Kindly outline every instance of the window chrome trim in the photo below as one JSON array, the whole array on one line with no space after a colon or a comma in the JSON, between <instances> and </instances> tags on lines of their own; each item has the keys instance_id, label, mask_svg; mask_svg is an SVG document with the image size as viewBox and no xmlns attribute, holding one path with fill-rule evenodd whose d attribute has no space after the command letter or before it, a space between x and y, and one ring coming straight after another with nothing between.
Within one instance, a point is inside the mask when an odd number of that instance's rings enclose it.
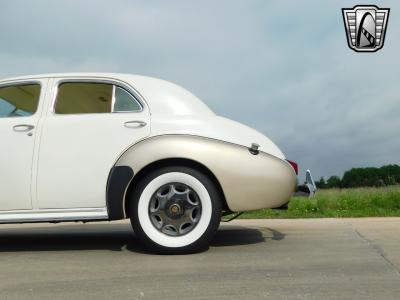
<instances>
[{"instance_id":1,"label":"window chrome trim","mask_svg":"<svg viewBox=\"0 0 400 300\"><path fill-rule=\"evenodd\" d=\"M31 80L26 80L16 81L4 82L0 83L0 88L8 87L12 86L21 85L39 85L40 89L39 96L35 112L30 115L22 116L13 116L1 117L0 115L0 119L13 118L27 118L35 116L40 108L41 102L43 102L41 98L42 98L43 85L41 80Z\"/></svg>"},{"instance_id":2,"label":"window chrome trim","mask_svg":"<svg viewBox=\"0 0 400 300\"><path fill-rule=\"evenodd\" d=\"M51 107L50 114L61 116L60 115L68 116L66 115L92 115L107 114L105 113L95 113L63 114L59 114L55 112L57 102L57 98L60 85L64 83L101 83L113 85L113 90L112 101L114 97L115 99L114 90L116 85L129 93L138 103L141 109L140 110L119 112L114 112L113 102L110 114L111 113L140 113L144 111L146 107L145 104L146 102L140 94L131 86L129 84L119 80L110 78L89 78L91 77L82 78L76 77L78 78L54 78L53 87L55 86L51 102Z\"/></svg>"},{"instance_id":3,"label":"window chrome trim","mask_svg":"<svg viewBox=\"0 0 400 300\"><path fill-rule=\"evenodd\" d=\"M113 85L112 88L112 92L111 107L111 113L115 112L114 111L114 109L116 98L115 93L116 89L116 85Z\"/></svg>"}]
</instances>

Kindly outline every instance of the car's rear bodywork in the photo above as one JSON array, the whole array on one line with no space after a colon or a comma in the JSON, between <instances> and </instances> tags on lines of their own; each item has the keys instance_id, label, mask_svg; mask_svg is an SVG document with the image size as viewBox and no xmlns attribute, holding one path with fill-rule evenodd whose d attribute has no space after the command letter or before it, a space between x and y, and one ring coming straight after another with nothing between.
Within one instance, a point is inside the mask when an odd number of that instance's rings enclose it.
<instances>
[{"instance_id":1,"label":"car's rear bodywork","mask_svg":"<svg viewBox=\"0 0 400 300\"><path fill-rule=\"evenodd\" d=\"M242 211L278 207L287 202L296 188L296 176L294 171L286 161L263 152L252 154L247 147L204 137L187 135L173 135L169 134L148 138L138 143L126 151L117 162L115 166L129 166L135 175L148 165L160 161L172 159L183 159L193 161L202 165L215 175L222 189L228 208L232 211Z\"/></svg>"}]
</instances>

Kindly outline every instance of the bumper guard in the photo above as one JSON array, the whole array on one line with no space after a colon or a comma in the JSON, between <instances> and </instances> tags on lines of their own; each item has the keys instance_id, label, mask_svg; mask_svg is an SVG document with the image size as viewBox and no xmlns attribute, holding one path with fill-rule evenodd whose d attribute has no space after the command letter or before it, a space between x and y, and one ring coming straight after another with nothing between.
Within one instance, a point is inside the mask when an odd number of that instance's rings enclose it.
<instances>
[{"instance_id":1,"label":"bumper guard","mask_svg":"<svg viewBox=\"0 0 400 300\"><path fill-rule=\"evenodd\" d=\"M297 186L297 189L293 196L296 197L314 197L317 190L317 188L314 181L310 170L307 170L306 173L306 181L302 184Z\"/></svg>"}]
</instances>

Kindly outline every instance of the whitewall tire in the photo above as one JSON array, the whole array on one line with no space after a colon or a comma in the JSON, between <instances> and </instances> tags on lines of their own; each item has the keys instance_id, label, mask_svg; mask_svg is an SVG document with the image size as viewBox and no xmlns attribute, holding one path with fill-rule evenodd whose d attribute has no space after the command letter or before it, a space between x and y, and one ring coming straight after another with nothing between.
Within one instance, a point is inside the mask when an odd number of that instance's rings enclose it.
<instances>
[{"instance_id":1,"label":"whitewall tire","mask_svg":"<svg viewBox=\"0 0 400 300\"><path fill-rule=\"evenodd\" d=\"M214 183L205 175L197 170L187 167L167 167L151 172L139 180L133 191L130 208L130 214L132 225L136 235L150 248L163 253L180 253L200 251L208 246L218 228L221 216L221 197Z\"/></svg>"}]
</instances>

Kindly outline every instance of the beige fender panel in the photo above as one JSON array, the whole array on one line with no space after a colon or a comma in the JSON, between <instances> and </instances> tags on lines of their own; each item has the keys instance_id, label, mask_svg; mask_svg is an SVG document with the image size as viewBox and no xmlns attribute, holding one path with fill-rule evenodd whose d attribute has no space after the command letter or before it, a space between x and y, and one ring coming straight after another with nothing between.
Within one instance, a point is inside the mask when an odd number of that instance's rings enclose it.
<instances>
[{"instance_id":1,"label":"beige fender panel","mask_svg":"<svg viewBox=\"0 0 400 300\"><path fill-rule=\"evenodd\" d=\"M208 168L217 178L224 193L228 207L233 211L242 211L278 207L288 202L296 187L296 176L290 165L285 161L265 153L261 152L257 155L251 154L246 147L217 140L197 136L183 135L163 135L149 138L135 144L124 153L117 162L115 166L128 166L132 168L135 174L148 165L159 160L175 158L182 158L194 160Z\"/></svg>"}]
</instances>

